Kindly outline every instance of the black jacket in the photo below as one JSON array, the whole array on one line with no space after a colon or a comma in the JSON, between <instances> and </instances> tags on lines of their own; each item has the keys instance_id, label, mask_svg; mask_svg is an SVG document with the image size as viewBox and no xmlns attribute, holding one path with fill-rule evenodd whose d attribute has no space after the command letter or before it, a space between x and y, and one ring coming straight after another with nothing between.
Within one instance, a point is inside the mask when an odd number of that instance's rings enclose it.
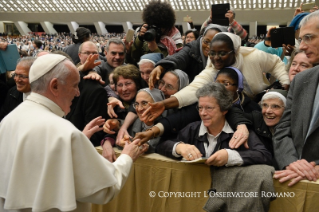
<instances>
[{"instance_id":1,"label":"black jacket","mask_svg":"<svg viewBox=\"0 0 319 212\"><path fill-rule=\"evenodd\" d=\"M81 76L81 81L79 85L80 95L79 97L75 97L72 102L71 109L70 113L65 117L70 121L80 130L82 131L86 125L93 119L101 115L106 121L109 117L107 113L107 108L108 98L107 93L99 82L92 80L84 80ZM91 139L90 139L94 146L99 146L101 141L105 135L104 131L100 131L92 135Z\"/></svg>"},{"instance_id":2,"label":"black jacket","mask_svg":"<svg viewBox=\"0 0 319 212\"><path fill-rule=\"evenodd\" d=\"M165 70L166 71L170 70L179 69L183 71L188 74L189 80L189 82L192 82L196 75L198 75L204 68L202 58L200 52L201 46L200 37L196 40L191 42L191 43L185 45L180 51L161 60L156 64L162 66Z\"/></svg>"},{"instance_id":3,"label":"black jacket","mask_svg":"<svg viewBox=\"0 0 319 212\"><path fill-rule=\"evenodd\" d=\"M108 85L110 83L109 80L109 76L112 71L113 73L114 67L112 67L105 61L101 61L101 64L95 67L94 70L101 76L103 81L105 81L105 85Z\"/></svg>"},{"instance_id":4,"label":"black jacket","mask_svg":"<svg viewBox=\"0 0 319 212\"><path fill-rule=\"evenodd\" d=\"M167 136L177 135L178 132L190 123L201 120L199 114L198 110L196 108L197 103L194 103L193 105L187 106L175 111L174 113L159 120L159 124L160 122L164 127L164 133L161 137L169 138ZM244 113L239 108L233 107L227 112L226 117L226 119L230 125L232 129L236 129L237 125L242 124L251 125L251 121L244 117Z\"/></svg>"},{"instance_id":5,"label":"black jacket","mask_svg":"<svg viewBox=\"0 0 319 212\"><path fill-rule=\"evenodd\" d=\"M178 133L178 137L173 140L169 140L162 142L157 145L157 152L163 155L176 159L172 154L173 147L177 142L181 141L187 144L191 144L196 146L203 156L207 155L206 154L204 146L204 142L209 143L206 134L202 136L199 136L201 121L197 121L199 122L194 122L188 125ZM243 165L264 164L272 165L272 158L271 154L265 147L254 132L251 129L249 132L248 144L250 148L246 149L244 146L240 146L237 150L243 160ZM230 149L229 142L233 135L233 133L229 133L221 132L221 133L217 140L217 144L212 154L213 154L220 149Z\"/></svg>"},{"instance_id":6,"label":"black jacket","mask_svg":"<svg viewBox=\"0 0 319 212\"><path fill-rule=\"evenodd\" d=\"M8 92L4 103L3 106L0 111L0 121L8 114L14 109L21 103L23 102L23 93L18 91L16 86L13 86Z\"/></svg>"}]
</instances>

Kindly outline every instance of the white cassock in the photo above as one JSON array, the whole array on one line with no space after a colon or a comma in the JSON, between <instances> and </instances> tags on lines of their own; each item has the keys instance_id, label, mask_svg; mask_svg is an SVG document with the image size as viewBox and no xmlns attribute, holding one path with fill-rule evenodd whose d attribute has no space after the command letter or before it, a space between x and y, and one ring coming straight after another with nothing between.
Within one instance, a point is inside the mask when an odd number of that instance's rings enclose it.
<instances>
[{"instance_id":1,"label":"white cassock","mask_svg":"<svg viewBox=\"0 0 319 212\"><path fill-rule=\"evenodd\" d=\"M61 118L64 114L60 107L46 97L32 92L25 101L3 119L0 125L0 212L5 211L23 212L36 211L90 211L91 207L90 203L104 204L110 201L119 191L123 186L129 174L133 161L128 155L121 155L113 164L98 154L88 138L69 121Z\"/></svg>"}]
</instances>

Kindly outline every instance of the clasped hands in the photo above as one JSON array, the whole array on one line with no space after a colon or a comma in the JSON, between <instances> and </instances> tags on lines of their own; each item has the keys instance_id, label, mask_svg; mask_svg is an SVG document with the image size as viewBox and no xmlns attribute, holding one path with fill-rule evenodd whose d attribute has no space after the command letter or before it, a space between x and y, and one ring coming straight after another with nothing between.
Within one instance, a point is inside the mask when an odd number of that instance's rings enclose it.
<instances>
[{"instance_id":1,"label":"clasped hands","mask_svg":"<svg viewBox=\"0 0 319 212\"><path fill-rule=\"evenodd\" d=\"M319 177L319 166L314 163L316 162L309 162L304 159L303 159L295 161L287 166L285 170L276 171L274 177L274 178L279 180L280 183L286 182L286 181L290 180L290 181L287 186L291 186L302 180L316 181Z\"/></svg>"}]
</instances>

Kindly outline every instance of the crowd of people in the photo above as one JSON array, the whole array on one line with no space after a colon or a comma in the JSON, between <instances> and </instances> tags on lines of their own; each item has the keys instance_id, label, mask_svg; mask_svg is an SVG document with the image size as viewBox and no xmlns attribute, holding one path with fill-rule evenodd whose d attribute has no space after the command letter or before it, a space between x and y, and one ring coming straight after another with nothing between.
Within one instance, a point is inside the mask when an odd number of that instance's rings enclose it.
<instances>
[{"instance_id":1,"label":"crowd of people","mask_svg":"<svg viewBox=\"0 0 319 212\"><path fill-rule=\"evenodd\" d=\"M212 23L212 13L203 23L200 33L192 28L182 35L175 26L175 12L168 2L153 1L144 7L142 17L144 24L136 30L133 41L128 41L123 37L93 35L88 28L79 27L74 34L62 33L55 35L31 35L14 38L6 37L0 44L0 51L5 51L8 42L16 44L21 56L14 71L3 75L1 79L0 124L0 166L2 167L0 185L0 208L31 211L35 210L44 211L54 208L64 211L87 211L89 206L86 202L106 203L122 188L134 160L142 154L157 153L178 160L182 159L192 161L203 157L214 173L223 178L222 169L244 172L247 180L261 183L272 182L273 177L292 186L302 180L316 181L319 177L318 134L319 98L318 71L316 66L319 62L318 27L319 11L305 12L298 9L291 23L295 30L296 46L286 44L279 48L271 48L270 31L253 47L243 46L242 40L246 40L248 32L235 20L235 10L229 10L224 16L230 20L227 27ZM253 201L248 203L253 211L268 211L271 198L261 202ZM94 146L102 146L102 158L95 151ZM113 147L124 149L117 159ZM245 189L255 191L248 182ZM218 181L212 176L213 186ZM238 206L238 211L243 211L245 207ZM222 186L231 182L222 182Z\"/></svg>"}]
</instances>

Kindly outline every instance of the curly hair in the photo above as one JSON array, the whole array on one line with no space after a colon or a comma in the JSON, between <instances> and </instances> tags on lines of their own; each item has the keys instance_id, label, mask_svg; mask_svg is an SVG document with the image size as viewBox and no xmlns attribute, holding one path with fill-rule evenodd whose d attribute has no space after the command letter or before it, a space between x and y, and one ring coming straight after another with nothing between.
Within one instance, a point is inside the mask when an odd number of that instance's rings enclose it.
<instances>
[{"instance_id":1,"label":"curly hair","mask_svg":"<svg viewBox=\"0 0 319 212\"><path fill-rule=\"evenodd\" d=\"M143 10L142 17L143 21L149 25L155 25L158 27L163 28L169 30L174 27L176 19L174 10L170 4L166 2L156 1L152 1L147 5L145 6Z\"/></svg>"},{"instance_id":2,"label":"curly hair","mask_svg":"<svg viewBox=\"0 0 319 212\"><path fill-rule=\"evenodd\" d=\"M141 78L140 73L137 67L133 65L129 64L128 65L124 65L116 67L113 72L113 80L115 84L116 85L118 81L120 76L121 76L126 79L132 79L135 83L138 90L139 90L140 86L140 82Z\"/></svg>"}]
</instances>

